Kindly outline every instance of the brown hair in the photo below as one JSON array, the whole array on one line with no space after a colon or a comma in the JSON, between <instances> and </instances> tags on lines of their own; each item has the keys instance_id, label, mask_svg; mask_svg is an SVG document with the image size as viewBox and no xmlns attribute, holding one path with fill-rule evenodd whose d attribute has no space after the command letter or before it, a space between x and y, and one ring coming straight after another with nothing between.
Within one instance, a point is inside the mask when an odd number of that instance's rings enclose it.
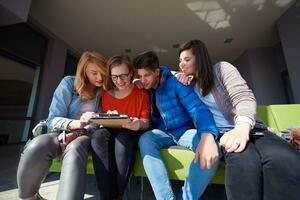
<instances>
[{"instance_id":1,"label":"brown hair","mask_svg":"<svg viewBox=\"0 0 300 200\"><path fill-rule=\"evenodd\" d=\"M75 83L76 87L76 90L80 97L84 100L91 100L95 98L96 93L89 90L88 89L90 83L86 75L86 69L89 63L92 63L98 66L100 72L103 79L105 79L106 71L106 60L104 56L96 52L92 51L91 52L87 51L81 55L81 56L77 66L76 77Z\"/></svg>"},{"instance_id":2,"label":"brown hair","mask_svg":"<svg viewBox=\"0 0 300 200\"><path fill-rule=\"evenodd\" d=\"M180 46L179 51L179 57L181 53L182 52L191 49L194 56L195 56L196 62L196 71L194 74L194 78L195 82L202 90L202 96L206 96L211 90L214 86L212 63L209 56L208 51L205 44L202 41L198 40L192 40L190 41L185 43Z\"/></svg>"},{"instance_id":3,"label":"brown hair","mask_svg":"<svg viewBox=\"0 0 300 200\"><path fill-rule=\"evenodd\" d=\"M129 74L131 74L133 78L134 72L134 68L132 63L129 57L125 55L115 55L110 58L107 63L107 69L106 73L107 79L105 81L104 85L106 90L109 90L113 88L114 84L111 78L109 78L111 75L111 71L113 67L123 64L127 64L126 65L129 71Z\"/></svg>"},{"instance_id":4,"label":"brown hair","mask_svg":"<svg viewBox=\"0 0 300 200\"><path fill-rule=\"evenodd\" d=\"M155 52L151 51L147 51L140 54L134 59L133 64L136 69L149 69L153 71L158 68L159 68L159 59Z\"/></svg>"}]
</instances>

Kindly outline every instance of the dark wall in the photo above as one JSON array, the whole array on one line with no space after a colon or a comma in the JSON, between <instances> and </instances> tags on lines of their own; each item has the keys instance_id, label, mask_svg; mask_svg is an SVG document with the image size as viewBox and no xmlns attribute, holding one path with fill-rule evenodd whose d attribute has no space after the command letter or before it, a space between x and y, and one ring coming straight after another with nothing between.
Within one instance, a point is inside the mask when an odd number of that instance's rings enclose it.
<instances>
[{"instance_id":1,"label":"dark wall","mask_svg":"<svg viewBox=\"0 0 300 200\"><path fill-rule=\"evenodd\" d=\"M76 71L78 62L79 60L78 56L76 56L69 52L67 52L66 63L65 67L64 76L71 75L76 75Z\"/></svg>"},{"instance_id":2,"label":"dark wall","mask_svg":"<svg viewBox=\"0 0 300 200\"><path fill-rule=\"evenodd\" d=\"M281 70L285 69L285 65L283 56L280 44L270 47L252 49L249 49L241 56L234 62L241 74L247 82L250 87L253 91L255 95L258 105L280 104L284 104L288 102L287 96L285 91L286 89L281 77Z\"/></svg>"},{"instance_id":3,"label":"dark wall","mask_svg":"<svg viewBox=\"0 0 300 200\"><path fill-rule=\"evenodd\" d=\"M24 23L19 24L11 25L0 27L0 50L5 53L15 56L25 61L30 62L34 65L43 66L46 52L48 43L48 39L42 35L35 31L28 25Z\"/></svg>"},{"instance_id":4,"label":"dark wall","mask_svg":"<svg viewBox=\"0 0 300 200\"><path fill-rule=\"evenodd\" d=\"M0 95L0 104L1 106L6 105L26 105L26 107L29 103L30 96L32 87L32 85L33 84L22 81L16 80L0 80L0 92L6 95Z\"/></svg>"},{"instance_id":5,"label":"dark wall","mask_svg":"<svg viewBox=\"0 0 300 200\"><path fill-rule=\"evenodd\" d=\"M299 0L293 5L295 6L290 7L284 15L282 15L277 24L279 34L281 41L283 51L289 75L292 92L295 103L300 103L300 91L299 87L300 67L300 10L300 2Z\"/></svg>"},{"instance_id":6,"label":"dark wall","mask_svg":"<svg viewBox=\"0 0 300 200\"><path fill-rule=\"evenodd\" d=\"M0 26L1 26L20 23L25 22L27 21L28 15L30 8L31 4L31 0L1 0L0 3Z\"/></svg>"}]
</instances>

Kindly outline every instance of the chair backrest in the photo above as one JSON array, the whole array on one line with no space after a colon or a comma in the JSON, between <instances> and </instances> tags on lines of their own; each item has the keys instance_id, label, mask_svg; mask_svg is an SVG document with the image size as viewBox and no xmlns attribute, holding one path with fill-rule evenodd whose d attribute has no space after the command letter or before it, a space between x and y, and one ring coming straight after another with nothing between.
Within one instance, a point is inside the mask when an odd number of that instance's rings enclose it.
<instances>
[{"instance_id":1,"label":"chair backrest","mask_svg":"<svg viewBox=\"0 0 300 200\"><path fill-rule=\"evenodd\" d=\"M300 126L300 104L285 104L283 105L272 105L268 106L272 114L277 127L276 130L277 131L279 132L284 130L290 127L299 126Z\"/></svg>"},{"instance_id":2,"label":"chair backrest","mask_svg":"<svg viewBox=\"0 0 300 200\"><path fill-rule=\"evenodd\" d=\"M262 120L267 127L273 128L276 132L278 135L279 131L278 133L278 128L273 115L269 106L265 105L258 105L257 108L257 117Z\"/></svg>"}]
</instances>

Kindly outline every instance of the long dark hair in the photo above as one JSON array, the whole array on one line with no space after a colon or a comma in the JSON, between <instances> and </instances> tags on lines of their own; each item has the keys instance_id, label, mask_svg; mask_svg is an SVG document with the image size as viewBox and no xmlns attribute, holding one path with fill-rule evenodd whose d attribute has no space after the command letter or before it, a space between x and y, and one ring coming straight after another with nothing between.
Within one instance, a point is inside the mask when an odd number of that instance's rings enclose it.
<instances>
[{"instance_id":1,"label":"long dark hair","mask_svg":"<svg viewBox=\"0 0 300 200\"><path fill-rule=\"evenodd\" d=\"M206 96L210 92L214 85L212 63L209 56L208 51L205 44L202 41L198 40L192 40L190 41L182 44L179 49L179 57L181 53L182 52L191 49L193 54L195 57L197 68L196 66L196 71L194 75L195 84L199 84L198 85L202 90L202 96Z\"/></svg>"}]
</instances>

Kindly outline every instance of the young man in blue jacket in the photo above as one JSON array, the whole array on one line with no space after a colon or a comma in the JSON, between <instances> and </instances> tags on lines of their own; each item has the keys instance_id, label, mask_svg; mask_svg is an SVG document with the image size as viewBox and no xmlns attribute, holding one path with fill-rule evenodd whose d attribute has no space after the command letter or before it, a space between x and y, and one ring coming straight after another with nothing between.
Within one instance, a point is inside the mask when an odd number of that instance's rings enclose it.
<instances>
[{"instance_id":1,"label":"young man in blue jacket","mask_svg":"<svg viewBox=\"0 0 300 200\"><path fill-rule=\"evenodd\" d=\"M198 97L192 87L185 86L178 82L176 78L172 74L166 67L159 67L159 60L157 56L154 52L148 51L137 56L134 60L134 64L141 82L145 89L149 90L151 101L151 121L153 130L147 131L140 137L139 146L144 167L154 192L156 199L160 200L164 199L172 200L176 198L172 190L166 167L163 161L160 153L160 149L175 145L183 146L195 152L195 157L189 167L184 185L177 199L198 199L202 194L215 173L219 162L220 154L219 148L216 140L218 132L212 115L204 103Z\"/></svg>"}]
</instances>

